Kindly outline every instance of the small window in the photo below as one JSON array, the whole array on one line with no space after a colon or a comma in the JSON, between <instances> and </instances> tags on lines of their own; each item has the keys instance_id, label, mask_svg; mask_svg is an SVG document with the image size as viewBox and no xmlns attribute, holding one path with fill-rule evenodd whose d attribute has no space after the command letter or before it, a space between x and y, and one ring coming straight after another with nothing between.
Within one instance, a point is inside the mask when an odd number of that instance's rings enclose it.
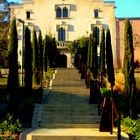
<instances>
[{"instance_id":1,"label":"small window","mask_svg":"<svg viewBox=\"0 0 140 140\"><path fill-rule=\"evenodd\" d=\"M63 9L63 15L64 19L66 17L68 17L68 10L65 6Z\"/></svg>"},{"instance_id":2,"label":"small window","mask_svg":"<svg viewBox=\"0 0 140 140\"><path fill-rule=\"evenodd\" d=\"M99 11L98 10L94 10L94 17L97 17L95 18L99 17Z\"/></svg>"},{"instance_id":3,"label":"small window","mask_svg":"<svg viewBox=\"0 0 140 140\"><path fill-rule=\"evenodd\" d=\"M57 18L61 18L61 8L59 6L56 10L56 16Z\"/></svg>"},{"instance_id":4,"label":"small window","mask_svg":"<svg viewBox=\"0 0 140 140\"><path fill-rule=\"evenodd\" d=\"M31 13L32 12L28 11L26 13L26 18L29 19L30 19L30 15Z\"/></svg>"}]
</instances>

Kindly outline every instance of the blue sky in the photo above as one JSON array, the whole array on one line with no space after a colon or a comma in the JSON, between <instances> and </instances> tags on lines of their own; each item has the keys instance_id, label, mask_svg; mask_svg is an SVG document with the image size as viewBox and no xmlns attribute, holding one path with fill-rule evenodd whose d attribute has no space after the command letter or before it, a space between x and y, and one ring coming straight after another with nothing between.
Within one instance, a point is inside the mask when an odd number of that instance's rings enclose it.
<instances>
[{"instance_id":1,"label":"blue sky","mask_svg":"<svg viewBox=\"0 0 140 140\"><path fill-rule=\"evenodd\" d=\"M114 0L116 4L116 8L117 6L116 11L116 17L140 17L140 0ZM10 1L20 2L23 0L7 0ZM114 1L112 0L104 0L107 1Z\"/></svg>"}]
</instances>

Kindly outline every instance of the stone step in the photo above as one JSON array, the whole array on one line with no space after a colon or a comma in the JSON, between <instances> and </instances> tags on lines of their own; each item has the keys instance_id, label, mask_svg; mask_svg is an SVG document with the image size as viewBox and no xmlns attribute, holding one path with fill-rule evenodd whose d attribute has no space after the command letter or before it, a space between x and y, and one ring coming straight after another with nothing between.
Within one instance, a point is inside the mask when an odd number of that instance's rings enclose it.
<instances>
[{"instance_id":1,"label":"stone step","mask_svg":"<svg viewBox=\"0 0 140 140\"><path fill-rule=\"evenodd\" d=\"M100 120L100 116L96 115L92 116L94 115L73 115L69 114L71 115L56 114L42 115L45 113L41 114L41 119L63 119L61 120L66 119L73 119L78 120L76 119L83 120Z\"/></svg>"},{"instance_id":2,"label":"stone step","mask_svg":"<svg viewBox=\"0 0 140 140\"><path fill-rule=\"evenodd\" d=\"M68 104L61 102L62 103L58 102L55 102L55 104L50 103L46 104L43 105L43 108L55 108L53 107L59 108L63 108L72 107L78 109L84 110L88 109L93 110L98 108L98 105L97 104L91 105L83 103L78 103L80 104L76 103Z\"/></svg>"},{"instance_id":3,"label":"stone step","mask_svg":"<svg viewBox=\"0 0 140 140\"><path fill-rule=\"evenodd\" d=\"M77 124L70 124L72 123L68 124L58 124L60 123L54 124L50 124L42 123L40 124L41 128L99 128L99 124L91 124L93 123L89 124L79 124L81 123Z\"/></svg>"},{"instance_id":4,"label":"stone step","mask_svg":"<svg viewBox=\"0 0 140 140\"><path fill-rule=\"evenodd\" d=\"M21 140L25 140L23 139L22 138L23 137L26 135L26 139L29 140L104 140L102 139L107 140L117 140L117 134L115 131L112 135L108 132L98 132L100 131L96 128L79 128L81 129L77 128L66 128L62 129L41 129L33 130L29 130L23 131L25 132L21 135L21 139ZM123 139L128 140L128 136L127 135L123 133L122 136L123 134Z\"/></svg>"},{"instance_id":5,"label":"stone step","mask_svg":"<svg viewBox=\"0 0 140 140\"><path fill-rule=\"evenodd\" d=\"M63 124L68 124L66 123L74 124L72 123L77 124L99 124L100 123L100 119L95 118L97 119L92 118L94 119L91 118L89 119L84 118L86 119L72 118L64 117L62 118L41 118L41 123L43 124L47 123L45 124L58 124L56 123Z\"/></svg>"},{"instance_id":6,"label":"stone step","mask_svg":"<svg viewBox=\"0 0 140 140\"><path fill-rule=\"evenodd\" d=\"M89 111L83 112L85 111L79 111L81 112L76 111L70 112L72 111L62 110L61 112L57 110L50 111L52 110L48 109L48 111L42 111L41 115L53 115L57 114L66 115L80 115L81 116L90 115L94 116L92 115L99 115L97 113L99 112L97 111L93 112Z\"/></svg>"}]
</instances>

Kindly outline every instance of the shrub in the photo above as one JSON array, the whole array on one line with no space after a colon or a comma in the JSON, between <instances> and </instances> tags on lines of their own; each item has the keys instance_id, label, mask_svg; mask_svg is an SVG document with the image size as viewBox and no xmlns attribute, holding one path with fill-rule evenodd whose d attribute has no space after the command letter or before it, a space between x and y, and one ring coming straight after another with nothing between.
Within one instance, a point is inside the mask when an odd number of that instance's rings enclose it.
<instances>
[{"instance_id":1,"label":"shrub","mask_svg":"<svg viewBox=\"0 0 140 140\"><path fill-rule=\"evenodd\" d=\"M129 135L130 139L139 140L140 140L140 128L139 130L140 126L140 114L137 120L134 120L129 117L123 119L122 121L122 125L121 128L122 126L122 131L123 131Z\"/></svg>"},{"instance_id":2,"label":"shrub","mask_svg":"<svg viewBox=\"0 0 140 140\"><path fill-rule=\"evenodd\" d=\"M6 120L3 120L0 124L0 133L3 134L7 133L10 134L19 134L23 129L21 124L19 120L17 119L18 120L14 120L12 115L8 114L7 115Z\"/></svg>"}]
</instances>

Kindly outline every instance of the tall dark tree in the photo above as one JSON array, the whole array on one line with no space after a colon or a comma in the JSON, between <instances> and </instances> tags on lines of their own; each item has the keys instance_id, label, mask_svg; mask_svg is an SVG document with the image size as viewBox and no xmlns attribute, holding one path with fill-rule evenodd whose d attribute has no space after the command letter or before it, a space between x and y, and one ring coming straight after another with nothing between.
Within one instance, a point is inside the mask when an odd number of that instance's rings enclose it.
<instances>
[{"instance_id":1,"label":"tall dark tree","mask_svg":"<svg viewBox=\"0 0 140 140\"><path fill-rule=\"evenodd\" d=\"M50 36L46 35L44 41L44 68L45 72L47 72L48 66L48 49L49 41L49 37Z\"/></svg>"},{"instance_id":2,"label":"tall dark tree","mask_svg":"<svg viewBox=\"0 0 140 140\"><path fill-rule=\"evenodd\" d=\"M100 51L100 70L101 74L103 74L104 77L105 75L105 70L106 72L105 67L105 32L103 27L102 31L101 36Z\"/></svg>"},{"instance_id":3,"label":"tall dark tree","mask_svg":"<svg viewBox=\"0 0 140 140\"><path fill-rule=\"evenodd\" d=\"M42 83L43 73L43 50L44 52L42 39L41 29L39 32L38 40L39 54L39 58L40 56L39 60L40 72L39 77L40 75L40 82ZM42 85L42 84L41 84L41 85Z\"/></svg>"},{"instance_id":4,"label":"tall dark tree","mask_svg":"<svg viewBox=\"0 0 140 140\"><path fill-rule=\"evenodd\" d=\"M31 35L30 31L28 27L26 27L25 30L25 93L28 94L26 93L31 94L32 92L32 52L31 39Z\"/></svg>"},{"instance_id":5,"label":"tall dark tree","mask_svg":"<svg viewBox=\"0 0 140 140\"><path fill-rule=\"evenodd\" d=\"M109 28L108 27L106 34L106 60L107 68L108 82L110 83L112 91L113 93L113 87L115 83L115 78L114 69L113 58L112 47L111 40L111 36Z\"/></svg>"},{"instance_id":6,"label":"tall dark tree","mask_svg":"<svg viewBox=\"0 0 140 140\"><path fill-rule=\"evenodd\" d=\"M98 60L97 55L97 33L96 26L93 30L93 34L92 43L92 56L91 56L92 58L92 62L91 71L93 74L93 78L96 79L97 79L98 73L98 62L97 58Z\"/></svg>"},{"instance_id":7,"label":"tall dark tree","mask_svg":"<svg viewBox=\"0 0 140 140\"><path fill-rule=\"evenodd\" d=\"M136 89L136 84L134 74L134 51L133 44L132 27L130 22L128 21L130 20L126 20L125 24L124 41L124 55L123 66L123 70L125 81L125 90L127 95L129 99L129 114L131 117L132 113L133 99L135 95Z\"/></svg>"},{"instance_id":8,"label":"tall dark tree","mask_svg":"<svg viewBox=\"0 0 140 140\"><path fill-rule=\"evenodd\" d=\"M39 84L40 82L40 76L39 72L40 68L39 63L39 51L37 39L36 31L34 29L33 32L33 37L32 41L33 49L33 67L35 75L34 78L35 76L35 83Z\"/></svg>"},{"instance_id":9,"label":"tall dark tree","mask_svg":"<svg viewBox=\"0 0 140 140\"><path fill-rule=\"evenodd\" d=\"M91 43L92 39L92 34L90 34L89 39L88 48L87 61L87 68L90 69L91 65L91 52L92 52L91 48L92 42Z\"/></svg>"},{"instance_id":10,"label":"tall dark tree","mask_svg":"<svg viewBox=\"0 0 140 140\"><path fill-rule=\"evenodd\" d=\"M47 47L49 47L48 50L48 57L49 63L49 67L54 67L54 63L56 60L57 50L56 46L56 42L55 38L50 36L49 46Z\"/></svg>"},{"instance_id":11,"label":"tall dark tree","mask_svg":"<svg viewBox=\"0 0 140 140\"><path fill-rule=\"evenodd\" d=\"M8 83L7 88L8 86L8 91L10 99L9 106L12 112L17 111L18 91L18 45L17 32L16 23L16 19L13 19L11 22L10 26L9 35L9 44L8 48L9 54L8 60L9 64L9 68Z\"/></svg>"},{"instance_id":12,"label":"tall dark tree","mask_svg":"<svg viewBox=\"0 0 140 140\"><path fill-rule=\"evenodd\" d=\"M91 71L93 75L93 79L90 79L90 93L89 104L92 104L97 103L98 99L99 101L98 97L99 91L97 78L98 74L98 68L97 53L97 31L96 26L93 30L93 33L91 39L91 59L89 60L91 60L90 64L91 62L90 68L91 66Z\"/></svg>"},{"instance_id":13,"label":"tall dark tree","mask_svg":"<svg viewBox=\"0 0 140 140\"><path fill-rule=\"evenodd\" d=\"M39 61L41 72L43 69L43 50L44 52L43 48L43 44L41 31L39 31L38 41L39 53L40 59L39 57Z\"/></svg>"}]
</instances>

